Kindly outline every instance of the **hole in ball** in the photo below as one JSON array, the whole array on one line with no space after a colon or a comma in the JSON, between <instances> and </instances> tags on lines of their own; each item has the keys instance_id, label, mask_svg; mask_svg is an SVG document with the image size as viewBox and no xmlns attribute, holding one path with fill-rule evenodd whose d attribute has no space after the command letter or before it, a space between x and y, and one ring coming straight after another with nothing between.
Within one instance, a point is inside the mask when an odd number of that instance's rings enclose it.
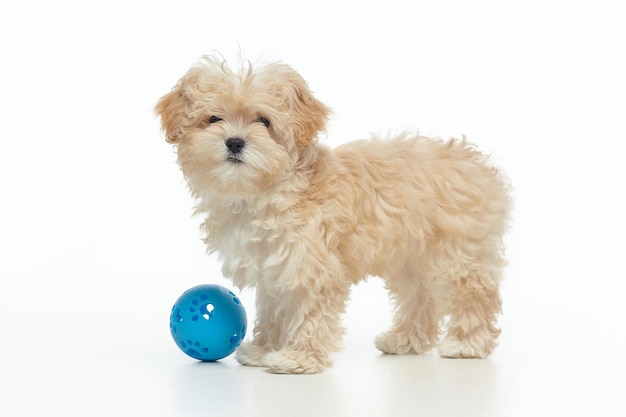
<instances>
[{"instance_id":1,"label":"hole in ball","mask_svg":"<svg viewBox=\"0 0 626 417\"><path fill-rule=\"evenodd\" d=\"M179 322L183 322L183 318L180 314L180 309L178 308L176 308L173 314L173 317L174 321Z\"/></svg>"},{"instance_id":2,"label":"hole in ball","mask_svg":"<svg viewBox=\"0 0 626 417\"><path fill-rule=\"evenodd\" d=\"M213 312L215 308L213 304L208 304L202 309L204 310L202 316L205 320L210 320L212 316L212 312Z\"/></svg>"}]
</instances>

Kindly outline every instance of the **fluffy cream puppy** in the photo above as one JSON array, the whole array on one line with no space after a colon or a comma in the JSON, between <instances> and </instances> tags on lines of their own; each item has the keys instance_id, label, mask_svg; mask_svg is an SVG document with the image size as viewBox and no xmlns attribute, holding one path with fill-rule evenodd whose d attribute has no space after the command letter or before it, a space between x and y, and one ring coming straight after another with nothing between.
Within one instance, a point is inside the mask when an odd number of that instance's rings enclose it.
<instances>
[{"instance_id":1,"label":"fluffy cream puppy","mask_svg":"<svg viewBox=\"0 0 626 417\"><path fill-rule=\"evenodd\" d=\"M223 264L223 272L237 287L256 287L257 314L253 340L239 347L236 358L244 365L263 366L277 373L316 373L331 365L331 353L339 349L343 332L341 322L351 285L370 275L383 277L396 309L392 328L375 339L378 349L389 354L419 354L436 346L443 357L485 358L493 350L500 331L495 324L502 305L498 290L504 263L502 241L509 204L506 180L465 140L440 141L406 133L393 138L351 142L332 150L317 143L316 137L325 127L330 110L313 96L302 76L285 64L273 63L253 68L250 63L235 71L218 58L207 56L189 70L155 107L168 141L176 145L179 164L198 205L197 212L204 214L205 241L209 252L218 252ZM440 329L445 321L448 333L439 341Z\"/></svg>"}]
</instances>

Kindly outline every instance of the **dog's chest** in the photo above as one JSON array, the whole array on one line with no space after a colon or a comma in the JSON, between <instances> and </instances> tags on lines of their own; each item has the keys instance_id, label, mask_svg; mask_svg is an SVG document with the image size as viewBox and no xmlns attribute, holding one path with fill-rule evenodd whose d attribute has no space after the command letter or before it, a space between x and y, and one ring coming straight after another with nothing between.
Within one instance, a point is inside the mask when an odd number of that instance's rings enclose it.
<instances>
[{"instance_id":1,"label":"dog's chest","mask_svg":"<svg viewBox=\"0 0 626 417\"><path fill-rule=\"evenodd\" d=\"M210 216L205 223L207 230L207 237L206 241L211 251L217 251L223 262L223 271L224 275L231 278L238 286L256 285L259 277L265 275L268 268L275 268L283 263L287 256L284 239L285 235L284 225L279 215L269 210L251 212L243 211L239 212L232 212L227 215L220 215Z\"/></svg>"}]
</instances>

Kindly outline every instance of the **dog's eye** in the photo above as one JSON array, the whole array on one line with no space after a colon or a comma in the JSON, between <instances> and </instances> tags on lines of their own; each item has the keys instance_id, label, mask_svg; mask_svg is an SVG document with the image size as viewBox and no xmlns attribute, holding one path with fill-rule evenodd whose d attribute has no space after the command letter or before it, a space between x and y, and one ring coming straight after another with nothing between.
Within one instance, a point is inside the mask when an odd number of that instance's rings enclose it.
<instances>
[{"instance_id":1,"label":"dog's eye","mask_svg":"<svg viewBox=\"0 0 626 417\"><path fill-rule=\"evenodd\" d=\"M211 116L208 120L208 124L212 124L221 121L222 119L216 116Z\"/></svg>"},{"instance_id":2,"label":"dog's eye","mask_svg":"<svg viewBox=\"0 0 626 417\"><path fill-rule=\"evenodd\" d=\"M267 128L269 128L271 124L270 125L270 121L266 118L264 117L260 117L255 121L262 123Z\"/></svg>"}]
</instances>

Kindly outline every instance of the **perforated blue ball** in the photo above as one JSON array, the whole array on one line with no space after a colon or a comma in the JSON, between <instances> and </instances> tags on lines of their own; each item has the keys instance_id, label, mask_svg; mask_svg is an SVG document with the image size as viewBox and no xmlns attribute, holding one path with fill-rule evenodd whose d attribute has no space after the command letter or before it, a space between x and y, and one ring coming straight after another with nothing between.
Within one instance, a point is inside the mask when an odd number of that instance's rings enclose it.
<instances>
[{"instance_id":1,"label":"perforated blue ball","mask_svg":"<svg viewBox=\"0 0 626 417\"><path fill-rule=\"evenodd\" d=\"M213 284L206 284L194 287L186 291L178 298L173 307L170 318L170 329L173 339L182 352L195 359L202 361L216 361L233 353L245 336L247 321L246 312L238 297L231 291L221 286Z\"/></svg>"}]
</instances>

